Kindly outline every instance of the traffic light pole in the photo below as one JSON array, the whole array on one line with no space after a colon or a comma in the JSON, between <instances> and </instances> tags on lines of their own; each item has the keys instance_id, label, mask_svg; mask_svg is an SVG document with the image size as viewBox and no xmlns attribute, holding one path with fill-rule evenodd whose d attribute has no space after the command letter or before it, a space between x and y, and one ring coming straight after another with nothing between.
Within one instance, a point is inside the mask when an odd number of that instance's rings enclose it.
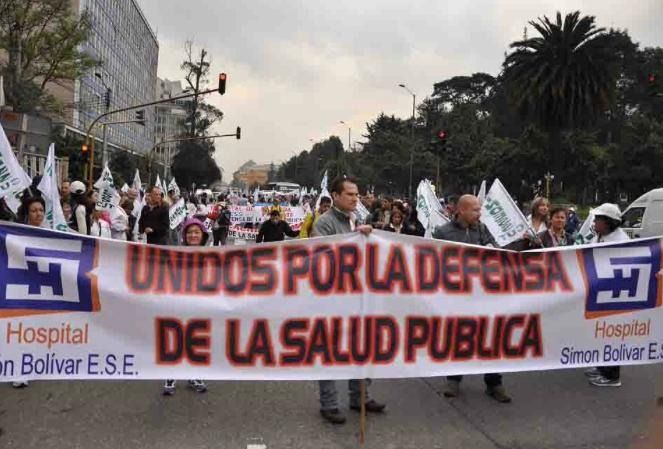
<instances>
[{"instance_id":1,"label":"traffic light pole","mask_svg":"<svg viewBox=\"0 0 663 449\"><path fill-rule=\"evenodd\" d=\"M213 139L225 137L236 137L236 139L240 139L240 129L238 126L236 133L230 134L226 134L207 136L183 137L169 139L161 141L157 143L150 149L148 153L151 157L152 152L160 146L164 144L187 141L200 140ZM164 162L164 178L166 178L168 173L167 171L169 166L170 158L169 154L168 160ZM149 181L151 182L151 167L150 165Z\"/></svg>"},{"instance_id":2,"label":"traffic light pole","mask_svg":"<svg viewBox=\"0 0 663 449\"><path fill-rule=\"evenodd\" d=\"M85 144L91 154L89 156L88 183L89 188L93 185L94 169L94 145L95 139L89 139L93 128L101 119L110 115L139 109L159 104L167 103L183 99L209 94L214 92L218 92L218 89L209 89L207 90L178 96L151 102L134 105L127 107L108 111L96 117L87 129Z\"/></svg>"}]
</instances>

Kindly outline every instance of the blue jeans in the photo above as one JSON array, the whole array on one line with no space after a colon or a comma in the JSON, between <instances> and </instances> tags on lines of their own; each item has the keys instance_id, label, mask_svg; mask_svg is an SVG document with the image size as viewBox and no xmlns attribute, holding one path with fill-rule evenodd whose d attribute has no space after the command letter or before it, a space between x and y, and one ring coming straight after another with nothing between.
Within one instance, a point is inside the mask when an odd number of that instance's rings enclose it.
<instances>
[{"instance_id":1,"label":"blue jeans","mask_svg":"<svg viewBox=\"0 0 663 449\"><path fill-rule=\"evenodd\" d=\"M332 380L319 380L320 398L320 405L322 411L337 409L339 408L338 403L338 393L336 387L336 381ZM350 406L360 406L361 402L360 398L361 394L360 385L360 380L354 379L348 380L350 401ZM370 379L365 379L366 387L370 385ZM366 396L364 400L368 400L368 388L366 388Z\"/></svg>"}]
</instances>

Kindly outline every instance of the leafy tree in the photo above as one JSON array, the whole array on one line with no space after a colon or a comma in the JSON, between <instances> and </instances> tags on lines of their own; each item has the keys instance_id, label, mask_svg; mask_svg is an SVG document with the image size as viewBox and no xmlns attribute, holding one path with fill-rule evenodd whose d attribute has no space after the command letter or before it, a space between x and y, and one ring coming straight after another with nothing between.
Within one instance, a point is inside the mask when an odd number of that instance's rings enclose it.
<instances>
[{"instance_id":1,"label":"leafy tree","mask_svg":"<svg viewBox=\"0 0 663 449\"><path fill-rule=\"evenodd\" d=\"M215 123L223 118L223 113L218 108L205 102L204 97L198 94L209 84L210 61L206 49L201 49L199 54L194 54L193 45L190 41L185 44L186 58L180 67L185 73L185 79L189 90L196 94L192 99L186 103L187 116L185 121L188 129L186 135L190 137L200 137L201 139L181 142L173 159L172 172L178 181L188 188L194 183L209 185L222 179L221 171L213 158L215 148L213 140L202 139L209 135L209 130Z\"/></svg>"},{"instance_id":2,"label":"leafy tree","mask_svg":"<svg viewBox=\"0 0 663 449\"><path fill-rule=\"evenodd\" d=\"M545 16L529 23L537 30L540 36L515 42L509 46L515 50L505 58L504 75L513 103L522 116L532 118L534 122L549 132L551 136L548 157L554 169L561 173L562 156L560 150L562 130L594 123L599 115L605 112L613 102L616 76L615 56L613 52L613 37L602 28L596 28L593 15L581 17L577 11L566 15L563 21L561 13L557 13L556 19L553 23Z\"/></svg>"},{"instance_id":3,"label":"leafy tree","mask_svg":"<svg viewBox=\"0 0 663 449\"><path fill-rule=\"evenodd\" d=\"M5 90L7 103L13 106L14 110L21 112L32 112L38 105L53 109L58 106L52 96L48 94L46 89L48 83L75 79L99 62L80 51L80 46L87 38L89 27L88 15L84 13L80 17L73 11L70 0L3 0L0 9L0 49L5 50L8 58L0 65L0 70L5 77Z\"/></svg>"},{"instance_id":4,"label":"leafy tree","mask_svg":"<svg viewBox=\"0 0 663 449\"><path fill-rule=\"evenodd\" d=\"M190 188L193 184L200 185L205 184L210 186L213 182L221 180L222 177L220 169L211 156L209 147L212 145L210 141L186 141L181 143L178 151L173 160L172 171L173 175L177 180L179 185L185 188Z\"/></svg>"},{"instance_id":5,"label":"leafy tree","mask_svg":"<svg viewBox=\"0 0 663 449\"><path fill-rule=\"evenodd\" d=\"M136 160L126 151L119 150L112 153L109 165L114 177L114 181L117 186L122 186L124 183L131 184L137 167Z\"/></svg>"}]
</instances>

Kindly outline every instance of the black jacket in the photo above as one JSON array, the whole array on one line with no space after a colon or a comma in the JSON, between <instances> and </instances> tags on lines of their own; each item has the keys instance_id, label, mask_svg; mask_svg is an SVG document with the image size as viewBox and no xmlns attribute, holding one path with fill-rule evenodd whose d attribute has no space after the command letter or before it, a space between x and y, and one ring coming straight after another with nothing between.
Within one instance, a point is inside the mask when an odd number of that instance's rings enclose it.
<instances>
[{"instance_id":1,"label":"black jacket","mask_svg":"<svg viewBox=\"0 0 663 449\"><path fill-rule=\"evenodd\" d=\"M474 226L466 228L455 218L453 220L445 224L434 229L432 236L433 238L453 242L465 243L474 245L499 247L485 225L480 222Z\"/></svg>"},{"instance_id":2,"label":"black jacket","mask_svg":"<svg viewBox=\"0 0 663 449\"><path fill-rule=\"evenodd\" d=\"M168 232L170 224L169 221L169 208L164 205L153 208L147 205L142 208L139 224L139 233L144 233L146 228L152 228L153 232L147 235L147 243L162 245L167 245Z\"/></svg>"},{"instance_id":3,"label":"black jacket","mask_svg":"<svg viewBox=\"0 0 663 449\"><path fill-rule=\"evenodd\" d=\"M290 237L296 237L299 235L299 231L293 231L286 221L282 220L275 224L270 220L266 220L261 226L258 234L256 238L256 243L283 241L286 235Z\"/></svg>"}]
</instances>

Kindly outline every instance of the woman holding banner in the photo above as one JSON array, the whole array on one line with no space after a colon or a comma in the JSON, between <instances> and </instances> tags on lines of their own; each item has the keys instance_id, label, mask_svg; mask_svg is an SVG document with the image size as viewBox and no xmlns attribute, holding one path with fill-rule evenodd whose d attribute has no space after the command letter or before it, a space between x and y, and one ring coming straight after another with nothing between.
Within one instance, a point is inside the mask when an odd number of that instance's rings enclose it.
<instances>
[{"instance_id":1,"label":"woman holding banner","mask_svg":"<svg viewBox=\"0 0 663 449\"><path fill-rule=\"evenodd\" d=\"M548 199L544 197L538 197L533 200L531 207L531 213L528 219L528 223L533 230L538 234L548 229L549 221L550 204Z\"/></svg>"},{"instance_id":2,"label":"woman holding banner","mask_svg":"<svg viewBox=\"0 0 663 449\"><path fill-rule=\"evenodd\" d=\"M182 246L206 246L209 236L203 223L199 220L195 218L190 218L183 223L182 230ZM201 380L188 380L188 387L191 388L198 393L205 393L207 390L207 385ZM172 379L165 380L163 391L163 396L172 396L175 394L176 384L176 380Z\"/></svg>"},{"instance_id":3,"label":"woman holding banner","mask_svg":"<svg viewBox=\"0 0 663 449\"><path fill-rule=\"evenodd\" d=\"M550 214L551 218L549 223L550 227L542 232L538 233L535 239L528 231L524 238L509 245L505 248L517 251L522 251L540 248L550 248L562 246L569 246L574 244L574 240L573 235L565 231L568 216L568 212L566 208L560 207L552 207Z\"/></svg>"},{"instance_id":4,"label":"woman holding banner","mask_svg":"<svg viewBox=\"0 0 663 449\"><path fill-rule=\"evenodd\" d=\"M26 199L23 203L24 210L26 211L26 219L25 223L30 226L41 227L48 227L44 226L45 210L45 202L43 198L38 196L34 196Z\"/></svg>"}]
</instances>

